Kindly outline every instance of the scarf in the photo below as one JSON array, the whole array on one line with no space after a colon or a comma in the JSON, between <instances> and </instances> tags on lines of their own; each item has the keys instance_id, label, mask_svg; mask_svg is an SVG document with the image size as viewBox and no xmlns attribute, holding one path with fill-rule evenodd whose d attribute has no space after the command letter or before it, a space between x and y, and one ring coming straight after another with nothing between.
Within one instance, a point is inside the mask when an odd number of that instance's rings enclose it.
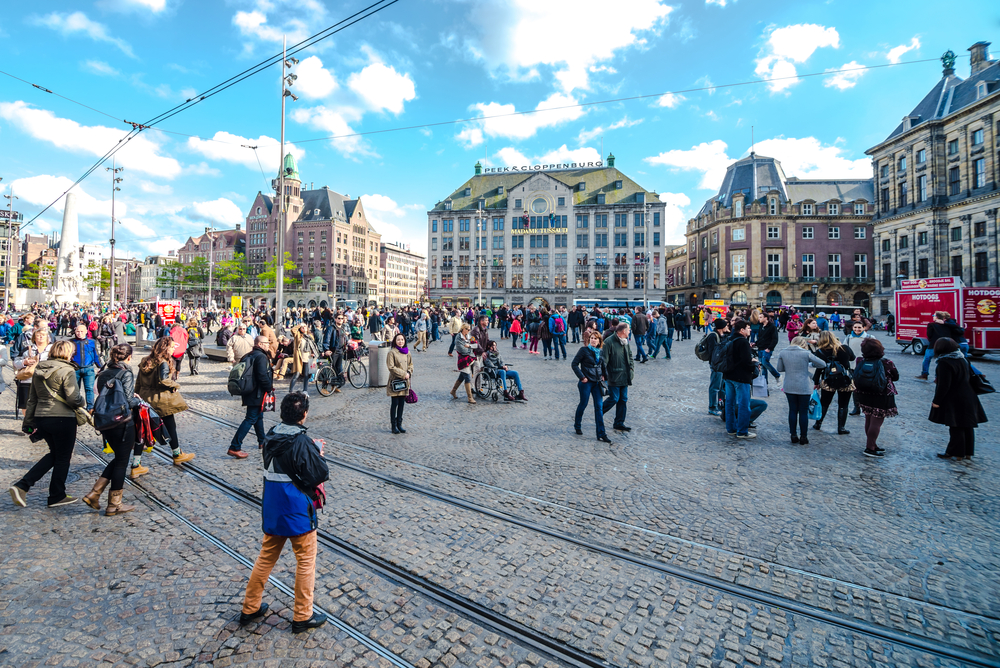
<instances>
[{"instance_id":1,"label":"scarf","mask_svg":"<svg viewBox=\"0 0 1000 668\"><path fill-rule=\"evenodd\" d=\"M954 351L949 353L937 356L937 360L944 359L966 359L961 351Z\"/></svg>"},{"instance_id":2,"label":"scarf","mask_svg":"<svg viewBox=\"0 0 1000 668\"><path fill-rule=\"evenodd\" d=\"M601 349L588 344L588 348L590 348L593 352L595 356L596 362L600 362Z\"/></svg>"},{"instance_id":3,"label":"scarf","mask_svg":"<svg viewBox=\"0 0 1000 668\"><path fill-rule=\"evenodd\" d=\"M408 347L404 345L403 347L398 347L396 348L400 353L404 354L408 354Z\"/></svg>"}]
</instances>

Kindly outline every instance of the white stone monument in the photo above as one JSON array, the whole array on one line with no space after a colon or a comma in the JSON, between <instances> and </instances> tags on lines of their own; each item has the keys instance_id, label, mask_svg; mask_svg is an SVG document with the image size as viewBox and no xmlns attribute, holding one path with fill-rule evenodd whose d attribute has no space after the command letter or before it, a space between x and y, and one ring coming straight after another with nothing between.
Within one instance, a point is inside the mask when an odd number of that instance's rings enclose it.
<instances>
[{"instance_id":1,"label":"white stone monument","mask_svg":"<svg viewBox=\"0 0 1000 668\"><path fill-rule=\"evenodd\" d=\"M78 221L75 201L76 197L74 193L68 193L65 198L63 222L59 247L58 261L53 290L53 298L60 303L68 303L89 301L92 297L87 292L84 285L84 279L79 264L79 248Z\"/></svg>"}]
</instances>

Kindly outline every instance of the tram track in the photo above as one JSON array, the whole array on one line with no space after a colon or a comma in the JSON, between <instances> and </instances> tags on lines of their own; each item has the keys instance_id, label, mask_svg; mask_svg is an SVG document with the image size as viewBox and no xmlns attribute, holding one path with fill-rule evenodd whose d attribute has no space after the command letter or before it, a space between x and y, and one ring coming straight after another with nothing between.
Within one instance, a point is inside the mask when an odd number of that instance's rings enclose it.
<instances>
[{"instance_id":1,"label":"tram track","mask_svg":"<svg viewBox=\"0 0 1000 668\"><path fill-rule=\"evenodd\" d=\"M169 515L216 548L249 570L253 570L254 562L214 534L210 532L188 518L160 499L144 485L127 478L126 483L138 491L157 508ZM365 634L344 622L314 602L314 610L327 615L328 623L344 633L360 644L397 668L417 668L412 664L407 662L372 640ZM295 600L294 588L273 575L269 576L269 584L286 595L291 602ZM76 443L102 464L107 462L92 445L78 439ZM160 451L156 454L169 462L171 458ZM241 499L229 493L230 498Z\"/></svg>"},{"instance_id":2,"label":"tram track","mask_svg":"<svg viewBox=\"0 0 1000 668\"><path fill-rule=\"evenodd\" d=\"M326 455L325 459L331 464L452 506L489 517L499 521L615 559L658 572L692 584L720 591L756 605L779 608L808 619L916 651L929 653L947 659L960 661L968 665L995 667L999 665L997 657L942 641L861 621L785 597L647 558L541 525L533 521L497 510ZM803 571L808 576L907 600L951 613L996 622L993 618L825 577ZM385 564L381 558L338 539L334 540L337 549L345 550L368 565L372 559ZM403 571L408 581L416 580L444 593L447 600L459 599L461 605L468 605L468 601L407 571ZM235 430L238 424L195 409L189 409L195 416ZM373 450L331 440L331 444L349 447L384 457ZM434 469L429 470L487 487L492 486ZM213 474L201 472L225 486L237 489ZM540 503L557 506L576 513L582 512L560 505L533 499ZM239 494L256 500L252 494L239 489ZM388 563L393 572L402 571L399 567ZM506 623L521 624L505 618ZM497 614L484 608L492 617ZM511 493L500 488L493 488L499 491ZM638 530L643 528L625 525Z\"/></svg>"}]
</instances>

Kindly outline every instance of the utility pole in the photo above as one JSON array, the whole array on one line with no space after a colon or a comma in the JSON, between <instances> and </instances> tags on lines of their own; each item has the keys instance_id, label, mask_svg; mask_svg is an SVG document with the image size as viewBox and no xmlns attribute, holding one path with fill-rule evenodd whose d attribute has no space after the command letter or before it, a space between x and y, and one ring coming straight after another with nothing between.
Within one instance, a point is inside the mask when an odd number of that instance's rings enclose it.
<instances>
[{"instance_id":1,"label":"utility pole","mask_svg":"<svg viewBox=\"0 0 1000 668\"><path fill-rule=\"evenodd\" d=\"M112 204L111 227L110 250L110 291L109 311L114 310L115 294L115 193L121 189L117 185L124 180L117 175L125 169L123 168L115 168L115 158L113 155L113 163L112 168L104 168L112 173ZM100 272L99 275L98 273L100 283Z\"/></svg>"},{"instance_id":2,"label":"utility pole","mask_svg":"<svg viewBox=\"0 0 1000 668\"><path fill-rule=\"evenodd\" d=\"M293 83L297 77L291 73L286 74L286 71L299 62L296 58L287 59L286 39L283 35L283 52L281 78L281 118L278 193L279 201L279 214L276 262L276 290L275 323L279 334L283 329L281 325L284 306L284 262L287 208L289 197L285 192L285 169L284 165L285 149L285 97L291 97L297 99L288 89Z\"/></svg>"},{"instance_id":3,"label":"utility pole","mask_svg":"<svg viewBox=\"0 0 1000 668\"><path fill-rule=\"evenodd\" d=\"M643 264L643 302L644 310L648 311L649 306L648 295L649 261L650 260L648 251L649 243L648 236L650 232L650 227L648 219L648 194L644 199L643 223L644 233L643 239L644 243Z\"/></svg>"},{"instance_id":4,"label":"utility pole","mask_svg":"<svg viewBox=\"0 0 1000 668\"><path fill-rule=\"evenodd\" d=\"M14 221L13 204L15 199L20 199L13 194L13 189L11 185L9 195L4 195L5 198L9 200L9 207L7 225L7 244L6 265L4 275L4 306L5 310L9 308L11 297L11 277L13 273L12 250L13 241L12 232ZM16 288L16 279L14 287Z\"/></svg>"},{"instance_id":5,"label":"utility pole","mask_svg":"<svg viewBox=\"0 0 1000 668\"><path fill-rule=\"evenodd\" d=\"M480 196L478 203L479 216L476 225L476 261L477 265L476 278L478 289L478 306L482 308L482 279L481 275L482 257L481 241L482 239L480 228L483 224L483 213L484 199Z\"/></svg>"},{"instance_id":6,"label":"utility pole","mask_svg":"<svg viewBox=\"0 0 1000 668\"><path fill-rule=\"evenodd\" d=\"M214 246L214 238L211 233L215 229L207 227L205 229L206 235L209 239L209 254L208 261L209 267L206 306L205 304L206 309L211 309L211 294L212 286L213 268Z\"/></svg>"}]
</instances>

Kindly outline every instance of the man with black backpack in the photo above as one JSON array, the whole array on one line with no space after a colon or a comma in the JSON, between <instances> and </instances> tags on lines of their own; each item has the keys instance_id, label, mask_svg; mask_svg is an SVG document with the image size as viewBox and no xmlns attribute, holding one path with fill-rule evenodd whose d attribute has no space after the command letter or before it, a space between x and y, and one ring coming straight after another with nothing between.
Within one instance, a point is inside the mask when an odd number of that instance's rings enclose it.
<instances>
[{"instance_id":1,"label":"man with black backpack","mask_svg":"<svg viewBox=\"0 0 1000 668\"><path fill-rule=\"evenodd\" d=\"M698 356L710 363L709 403L709 415L720 416L719 403L720 394L723 390L723 375L721 371L717 371L713 364L713 357L717 348L730 334L729 323L721 318L716 320L713 325L713 331L705 335L703 342L699 343L696 349L696 356L702 349L704 357Z\"/></svg>"},{"instance_id":2,"label":"man with black backpack","mask_svg":"<svg viewBox=\"0 0 1000 668\"><path fill-rule=\"evenodd\" d=\"M255 431L259 448L263 445L265 438L262 405L265 395L273 389L272 369L270 364L268 352L270 341L266 336L258 336L252 350L239 361L230 376L239 374L236 388L229 387L230 394L238 388L242 401L242 405L246 407L246 413L230 444L227 454L238 459L245 459L248 455L242 448L242 442L252 427Z\"/></svg>"},{"instance_id":3,"label":"man with black backpack","mask_svg":"<svg viewBox=\"0 0 1000 668\"><path fill-rule=\"evenodd\" d=\"M722 371L725 389L726 431L740 439L756 438L756 434L748 431L753 418L751 414L751 399L752 381L756 374L756 368L749 340L751 329L747 321L741 319L734 322L732 335L717 347L713 359L716 368Z\"/></svg>"}]
</instances>

